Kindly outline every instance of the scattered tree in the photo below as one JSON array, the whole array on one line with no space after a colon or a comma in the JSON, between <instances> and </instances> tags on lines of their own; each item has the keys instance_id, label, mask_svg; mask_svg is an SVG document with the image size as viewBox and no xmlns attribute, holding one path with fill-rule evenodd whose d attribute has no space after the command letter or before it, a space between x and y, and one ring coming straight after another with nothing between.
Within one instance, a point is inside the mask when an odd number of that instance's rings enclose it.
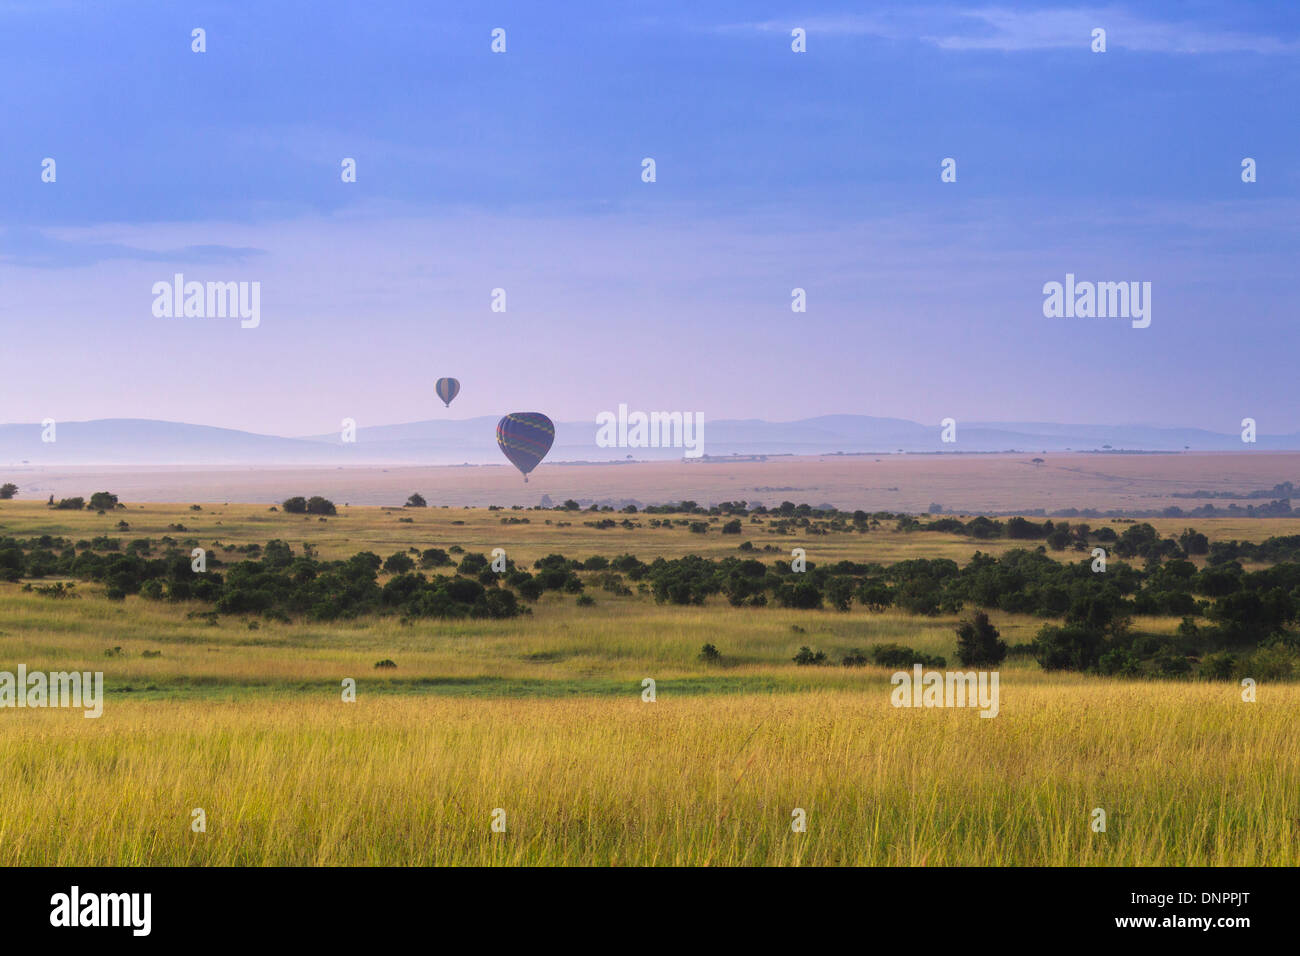
<instances>
[{"instance_id":1,"label":"scattered tree","mask_svg":"<svg viewBox=\"0 0 1300 956\"><path fill-rule=\"evenodd\" d=\"M998 629L991 624L987 614L982 611L976 611L971 620L961 622L957 629L957 656L962 666L996 666L1006 657L1007 645L1000 638Z\"/></svg>"}]
</instances>

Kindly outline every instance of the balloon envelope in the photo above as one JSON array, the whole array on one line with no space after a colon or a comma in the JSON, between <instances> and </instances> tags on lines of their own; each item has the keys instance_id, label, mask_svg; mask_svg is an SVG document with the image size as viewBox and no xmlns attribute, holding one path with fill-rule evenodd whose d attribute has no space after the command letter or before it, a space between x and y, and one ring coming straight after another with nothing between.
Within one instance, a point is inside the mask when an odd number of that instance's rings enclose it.
<instances>
[{"instance_id":1,"label":"balloon envelope","mask_svg":"<svg viewBox=\"0 0 1300 956\"><path fill-rule=\"evenodd\" d=\"M444 403L448 407L458 394L460 389L460 384L458 380L454 378L445 377L439 379L436 384L435 389L438 396Z\"/></svg>"},{"instance_id":2,"label":"balloon envelope","mask_svg":"<svg viewBox=\"0 0 1300 956\"><path fill-rule=\"evenodd\" d=\"M527 482L527 476L548 453L554 440L554 424L546 415L534 412L517 412L508 414L499 421L497 427L497 441L503 453L523 474Z\"/></svg>"}]
</instances>

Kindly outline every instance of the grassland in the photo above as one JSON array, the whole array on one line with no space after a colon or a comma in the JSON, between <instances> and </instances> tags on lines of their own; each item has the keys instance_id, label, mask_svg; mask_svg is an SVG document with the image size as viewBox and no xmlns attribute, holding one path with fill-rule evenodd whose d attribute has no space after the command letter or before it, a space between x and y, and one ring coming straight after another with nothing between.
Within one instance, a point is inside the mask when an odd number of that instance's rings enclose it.
<instances>
[{"instance_id":1,"label":"grassland","mask_svg":"<svg viewBox=\"0 0 1300 956\"><path fill-rule=\"evenodd\" d=\"M1174 505L1188 511L1208 501L1185 496L1200 490L1243 496L1300 476L1300 452L1044 453L1026 453L978 454L835 455L775 457L763 462L627 462L597 465L544 462L525 484L504 460L477 466L350 465L345 467L98 467L49 464L12 465L1 479L19 483L21 498L67 497L106 487L129 501L276 502L292 493L315 494L355 505L400 505L413 490L433 501L454 506L537 505L544 494L558 503L566 499L645 502L745 500L773 507L785 499L855 509L923 512L935 501L952 510L970 509L1004 511L1068 508L1154 512Z\"/></svg>"},{"instance_id":2,"label":"grassland","mask_svg":"<svg viewBox=\"0 0 1300 956\"><path fill-rule=\"evenodd\" d=\"M645 594L619 597L595 590L596 606L578 607L572 595L546 594L527 618L403 624L386 616L335 624L192 618L204 606L106 598L83 582L75 599L54 599L0 583L0 670L101 670L108 698L99 720L66 710L0 710L0 864L733 864L1296 865L1300 860L1300 742L1294 732L1300 685L1261 684L1257 703L1243 703L1235 684L1135 681L1043 673L1031 660L1002 665L1000 714L991 721L968 709L894 709L887 671L878 668L798 667L789 659L801 644L839 654L889 640L953 657L955 618L882 613L658 606ZM195 538L226 560L238 559L224 548L280 538L330 557L455 545L482 553L501 546L521 566L543 556L735 554L737 538L678 527L595 530L584 513L352 508L323 522L250 506L135 505L105 516L8 501L0 505L0 534ZM769 561L804 546L811 561L952 557L1004 550L1008 543L891 530L796 537L746 523L745 534ZM1214 540L1298 533L1299 520L1191 522ZM994 614L1009 644L1029 641L1042 620ZM696 659L706 641L723 652L716 665ZM1106 833L1088 827L1094 807L1108 812ZM342 701L341 680L357 680L357 702ZM807 833L791 831L793 809L807 811ZM640 699L646 676L658 683L655 703ZM191 810L202 807L208 830L191 831ZM496 807L507 813L504 834L488 826ZM1144 629L1174 628L1177 620L1143 620ZM1166 534L1186 523L1153 521Z\"/></svg>"}]
</instances>

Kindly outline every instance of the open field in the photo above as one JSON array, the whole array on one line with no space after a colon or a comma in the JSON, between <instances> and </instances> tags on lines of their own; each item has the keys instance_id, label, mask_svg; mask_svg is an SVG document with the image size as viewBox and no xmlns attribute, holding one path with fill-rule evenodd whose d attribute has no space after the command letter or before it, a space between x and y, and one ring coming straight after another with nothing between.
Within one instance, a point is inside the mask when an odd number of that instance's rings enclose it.
<instances>
[{"instance_id":1,"label":"open field","mask_svg":"<svg viewBox=\"0 0 1300 956\"><path fill-rule=\"evenodd\" d=\"M977 454L775 457L763 462L654 462L595 465L541 464L526 485L509 465L253 469L184 467L120 468L10 466L0 480L18 483L21 498L68 497L107 487L126 501L243 502L274 503L294 494L321 494L341 504L400 505L413 490L422 493L432 504L457 506L536 505L547 494L557 504L568 498L659 503L687 499L707 503L742 499L771 507L784 500L853 509L923 512L935 501L954 511L1026 511L1036 509L1154 510L1174 506L1189 510L1207 501L1174 496L1203 490L1246 494L1300 478L1300 452L1187 453L1177 454Z\"/></svg>"},{"instance_id":2,"label":"open field","mask_svg":"<svg viewBox=\"0 0 1300 956\"><path fill-rule=\"evenodd\" d=\"M1293 866L1300 862L1300 747L1292 730L1300 689L1285 687L1252 707L1236 703L1232 688L1189 684L1173 689L1082 681L1022 686L1008 678L1001 717L985 721L968 711L893 710L881 674L853 690L660 698L645 705L632 692L620 699L526 700L367 697L349 706L320 692L235 703L116 701L98 722L55 711L9 716L0 760L0 863L8 864L652 864L1077 865L1228 864ZM1099 806L1109 814L1106 833L1091 833L1088 815ZM190 811L201 806L207 814L207 832L191 832ZM807 810L808 832L791 832L792 809ZM506 811L506 833L490 832L491 813Z\"/></svg>"},{"instance_id":3,"label":"open field","mask_svg":"<svg viewBox=\"0 0 1300 956\"><path fill-rule=\"evenodd\" d=\"M983 720L975 709L895 709L887 668L797 667L790 659L801 644L840 654L893 641L953 658L957 616L732 607L717 597L696 608L660 605L641 592L621 597L593 589L595 606L579 607L571 594L547 593L520 619L403 622L395 616L326 623L191 617L209 604L105 598L99 585L79 582L73 599L55 599L0 583L0 670L99 670L106 676L104 715L88 720L78 711L0 709L0 864L736 864L1297 865L1300 860L1300 739L1294 734L1300 684L1260 682L1258 702L1246 704L1232 682L1122 680L1043 671L1029 658L1003 662L999 715ZM556 551L570 557L734 555L738 538L673 528L594 529L586 512L349 508L323 521L247 505L135 504L110 513L50 511L36 502L0 502L0 535L196 539L228 563L242 557L226 548L280 538L329 558L459 545L472 553L502 547L521 566ZM744 534L767 562L805 546L810 561L881 561L998 553L1017 543L891 529L804 536L768 534L765 525L747 523ZM1191 524L1214 540L1300 533L1300 519L1153 520L1165 535ZM995 612L993 619L1010 645L1030 641L1043 619ZM1143 618L1145 631L1173 631L1177 618ZM1088 828L1094 807L1109 814L1105 834ZM808 832L791 831L793 809L807 810ZM191 810L207 813L207 832L190 831ZM704 642L718 646L721 662L698 660ZM507 812L506 833L489 829L495 808ZM342 701L341 681L357 681L357 702ZM640 699L647 676L658 684L655 703Z\"/></svg>"}]
</instances>

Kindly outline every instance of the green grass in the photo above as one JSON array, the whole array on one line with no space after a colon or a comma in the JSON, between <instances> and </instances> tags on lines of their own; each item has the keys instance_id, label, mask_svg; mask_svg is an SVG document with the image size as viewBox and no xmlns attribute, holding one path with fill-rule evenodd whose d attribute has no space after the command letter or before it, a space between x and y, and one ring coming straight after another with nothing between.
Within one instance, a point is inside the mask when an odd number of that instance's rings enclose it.
<instances>
[{"instance_id":1,"label":"green grass","mask_svg":"<svg viewBox=\"0 0 1300 956\"><path fill-rule=\"evenodd\" d=\"M1262 683L1256 704L1243 703L1234 684L1121 680L1043 672L1030 660L1001 665L1000 715L988 721L972 710L894 709L887 669L796 666L790 658L805 644L837 661L847 651L895 641L954 661L956 617L918 618L898 613L734 609L719 599L700 607L661 606L644 594L618 598L593 589L596 607L578 608L572 595L546 595L526 617L506 621L277 623L222 616L214 626L187 616L208 606L105 599L96 586L80 583L76 599L52 599L0 584L0 670L103 670L107 696L101 719L65 710L0 710L0 865L260 864L1298 865L1300 855L1300 740L1294 732L1300 685ZM112 532L121 515L56 512L28 504L2 503L3 533L160 538L169 522L202 527L201 542L310 541L326 556L460 545L473 552L502 546L523 566L542 556L732 554L736 539L679 530L546 528L531 511L532 526L499 526L500 512L430 509L406 526L389 510L356 508L323 524L236 505L193 514L184 506L130 507L131 532ZM794 539L746 524L746 538L809 548L809 560L891 561L910 556L966 558L998 546L951 536L878 531ZM1008 644L1029 642L1042 619L993 614ZM1233 538L1286 534L1285 522L1234 522ZM808 833L792 833L789 816L796 806L808 811ZM1106 834L1087 826L1097 806L1109 813ZM1176 619L1141 619L1143 630L1174 630ZM507 833L491 833L490 813L507 810ZM207 833L189 829L196 806L208 813ZM697 660L705 642L722 651L718 664ZM357 702L342 701L343 679L357 681ZM656 680L656 702L640 699L645 677Z\"/></svg>"}]
</instances>

